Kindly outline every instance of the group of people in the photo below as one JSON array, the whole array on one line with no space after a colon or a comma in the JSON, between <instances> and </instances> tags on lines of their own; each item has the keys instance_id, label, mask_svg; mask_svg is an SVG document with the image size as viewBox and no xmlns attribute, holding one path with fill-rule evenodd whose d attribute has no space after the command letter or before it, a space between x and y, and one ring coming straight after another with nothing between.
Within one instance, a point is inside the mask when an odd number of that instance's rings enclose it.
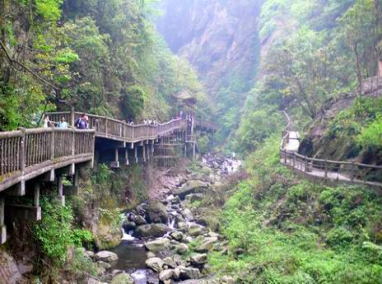
<instances>
[{"instance_id":1,"label":"group of people","mask_svg":"<svg viewBox=\"0 0 382 284\"><path fill-rule=\"evenodd\" d=\"M159 124L156 120L152 120L148 119L149 120L144 119L143 122L143 124L148 125L158 125Z\"/></svg>"},{"instance_id":2,"label":"group of people","mask_svg":"<svg viewBox=\"0 0 382 284\"><path fill-rule=\"evenodd\" d=\"M54 127L54 126L61 129L65 129L69 128L69 126L65 118L66 117L61 117L61 118L60 122L55 122L51 121L49 116L47 115L46 115L43 120L43 127L45 128ZM76 120L75 125L76 128L79 129L88 129L89 127L89 119L87 115L86 114L82 114L82 116Z\"/></svg>"}]
</instances>

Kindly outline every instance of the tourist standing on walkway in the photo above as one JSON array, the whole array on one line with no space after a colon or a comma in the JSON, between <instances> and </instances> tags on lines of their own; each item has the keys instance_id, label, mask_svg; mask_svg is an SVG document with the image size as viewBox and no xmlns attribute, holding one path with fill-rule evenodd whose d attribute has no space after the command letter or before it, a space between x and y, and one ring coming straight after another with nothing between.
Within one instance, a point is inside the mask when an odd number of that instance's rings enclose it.
<instances>
[{"instance_id":1,"label":"tourist standing on walkway","mask_svg":"<svg viewBox=\"0 0 382 284\"><path fill-rule=\"evenodd\" d=\"M65 117L62 117L60 122L58 124L58 128L63 129L67 129L68 127L68 123L66 121Z\"/></svg>"},{"instance_id":2,"label":"tourist standing on walkway","mask_svg":"<svg viewBox=\"0 0 382 284\"><path fill-rule=\"evenodd\" d=\"M88 116L85 114L84 114L79 118L78 118L75 124L75 127L79 129L88 129Z\"/></svg>"}]
</instances>

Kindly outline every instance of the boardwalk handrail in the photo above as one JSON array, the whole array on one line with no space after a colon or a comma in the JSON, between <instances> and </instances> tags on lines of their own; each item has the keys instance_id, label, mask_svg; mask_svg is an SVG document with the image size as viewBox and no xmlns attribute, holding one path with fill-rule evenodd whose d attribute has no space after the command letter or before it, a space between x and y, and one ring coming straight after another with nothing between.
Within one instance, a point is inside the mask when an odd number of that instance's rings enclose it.
<instances>
[{"instance_id":1,"label":"boardwalk handrail","mask_svg":"<svg viewBox=\"0 0 382 284\"><path fill-rule=\"evenodd\" d=\"M173 119L164 123L155 125L147 124L142 124L132 125L124 121L119 120L103 116L88 114L85 113L89 118L89 128L96 130L96 136L115 139L133 143L144 140L152 140L165 135L177 129L186 128L186 122L180 118L178 119ZM67 112L57 112L47 113L52 121L59 121L63 117L68 121L72 122L79 118L83 113L75 112L73 118L71 112L65 111Z\"/></svg>"},{"instance_id":2,"label":"boardwalk handrail","mask_svg":"<svg viewBox=\"0 0 382 284\"><path fill-rule=\"evenodd\" d=\"M295 151L291 151L284 148L288 141L290 132L289 128L291 124L288 114L284 111L286 117L288 122L286 133L285 135L283 134L280 145L280 154L282 161L282 163L300 172L302 172L314 179L320 179L345 182L352 184L360 184L378 187L382 187L382 184L379 179L382 175L382 166L373 165L353 162L328 160L324 159L311 158L300 154Z\"/></svg>"},{"instance_id":3,"label":"boardwalk handrail","mask_svg":"<svg viewBox=\"0 0 382 284\"><path fill-rule=\"evenodd\" d=\"M9 187L23 180L29 179L42 173L44 173L44 169L55 167L69 165L75 161L79 162L86 161L93 159L94 145L94 130L59 129L57 128L37 128L35 129L23 129L16 131L0 132L0 192Z\"/></svg>"}]
</instances>

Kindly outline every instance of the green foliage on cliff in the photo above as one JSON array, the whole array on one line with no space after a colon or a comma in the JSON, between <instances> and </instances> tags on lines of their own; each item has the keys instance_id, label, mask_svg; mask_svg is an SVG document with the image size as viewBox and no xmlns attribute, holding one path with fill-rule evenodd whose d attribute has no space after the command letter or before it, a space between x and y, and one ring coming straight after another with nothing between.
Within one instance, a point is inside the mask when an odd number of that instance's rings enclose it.
<instances>
[{"instance_id":1,"label":"green foliage on cliff","mask_svg":"<svg viewBox=\"0 0 382 284\"><path fill-rule=\"evenodd\" d=\"M67 250L69 246L82 246L84 243L93 241L93 237L89 231L80 229L74 229L74 219L72 210L70 206L61 206L57 200L53 198L41 198L42 215L43 217L41 222L37 223L34 229L34 237L41 249L40 251L47 260L47 261L51 262L53 267L59 267L63 265L67 258Z\"/></svg>"},{"instance_id":2,"label":"green foliage on cliff","mask_svg":"<svg viewBox=\"0 0 382 284\"><path fill-rule=\"evenodd\" d=\"M202 98L202 109L208 109L203 89L198 81L194 71L186 62L172 55L156 32L151 21L154 13L151 0L80 1L74 0L65 1L59 0L26 0L24 1L1 1L0 6L0 40L4 48L0 48L0 130L14 129L18 126L31 126L35 116L40 117L41 112L57 108L68 108L67 104L76 106L77 110L112 116L122 119L149 117L161 120L169 119L177 109L174 99L179 91L186 90L193 96ZM14 111L18 108L23 108L20 113ZM193 75L196 80L189 80Z\"/></svg>"}]
</instances>

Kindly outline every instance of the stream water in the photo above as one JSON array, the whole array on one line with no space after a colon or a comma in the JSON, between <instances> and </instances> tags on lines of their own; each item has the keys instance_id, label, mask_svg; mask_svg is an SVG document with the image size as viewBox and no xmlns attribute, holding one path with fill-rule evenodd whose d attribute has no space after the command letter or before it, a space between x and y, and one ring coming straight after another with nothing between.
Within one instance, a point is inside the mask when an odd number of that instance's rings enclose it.
<instances>
[{"instance_id":1,"label":"stream water","mask_svg":"<svg viewBox=\"0 0 382 284\"><path fill-rule=\"evenodd\" d=\"M117 254L119 258L117 262L113 265L113 269L124 271L130 274L135 281L136 284L150 283L154 284L159 283L158 274L147 268L146 261L148 258L148 252L145 247L145 242L157 239L155 237L143 239L134 237L134 231L133 229L127 232L125 231L125 227L122 225L121 228L122 232L121 243L111 251ZM184 212L183 203L178 202L173 204L172 200L179 197L170 194L163 203L165 204L168 218L167 226L169 230L163 237L167 237L171 239L170 234L174 231L178 230L178 223L181 218L188 229L189 227L196 224L196 223L186 217ZM239 161L234 158L221 160L217 164L212 156L210 156L203 159L202 164L211 168L220 176L230 174L237 171L241 165L241 161ZM139 215L138 210L131 212L127 212L122 215L122 224L126 222L131 222L132 218L131 217L135 214ZM172 256L172 252L168 251L163 253L155 254L162 259L167 256ZM147 221L146 211L144 214L140 211L141 217L145 217Z\"/></svg>"}]
</instances>

